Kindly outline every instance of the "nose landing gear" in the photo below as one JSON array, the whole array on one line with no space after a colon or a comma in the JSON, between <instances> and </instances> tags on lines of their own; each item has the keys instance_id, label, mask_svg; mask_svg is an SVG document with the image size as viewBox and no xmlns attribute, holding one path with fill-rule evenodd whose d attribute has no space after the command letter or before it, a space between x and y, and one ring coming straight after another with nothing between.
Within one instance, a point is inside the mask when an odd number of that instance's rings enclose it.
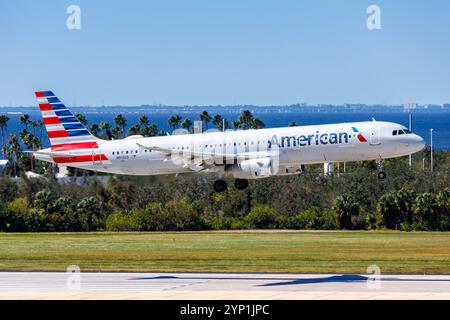
<instances>
[{"instance_id":1,"label":"nose landing gear","mask_svg":"<svg viewBox=\"0 0 450 320\"><path fill-rule=\"evenodd\" d=\"M386 172L382 171L379 171L377 175L379 180L383 180L385 179L387 175Z\"/></svg>"},{"instance_id":2,"label":"nose landing gear","mask_svg":"<svg viewBox=\"0 0 450 320\"><path fill-rule=\"evenodd\" d=\"M377 164L379 171L377 175L377 176L379 180L383 180L387 177L387 173L384 171L384 167L381 161L380 161L378 162L377 163Z\"/></svg>"}]
</instances>

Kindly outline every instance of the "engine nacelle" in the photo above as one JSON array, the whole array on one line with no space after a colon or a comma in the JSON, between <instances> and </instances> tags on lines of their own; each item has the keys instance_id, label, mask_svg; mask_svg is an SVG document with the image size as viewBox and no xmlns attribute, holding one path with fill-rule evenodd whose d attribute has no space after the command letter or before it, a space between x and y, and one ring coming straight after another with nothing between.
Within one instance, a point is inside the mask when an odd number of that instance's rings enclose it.
<instances>
[{"instance_id":1,"label":"engine nacelle","mask_svg":"<svg viewBox=\"0 0 450 320\"><path fill-rule=\"evenodd\" d=\"M272 159L268 158L263 158L259 159L244 160L238 164L236 164L226 167L225 172L230 175L236 178L241 179L255 179L267 177L274 175L273 170L273 166Z\"/></svg>"}]
</instances>

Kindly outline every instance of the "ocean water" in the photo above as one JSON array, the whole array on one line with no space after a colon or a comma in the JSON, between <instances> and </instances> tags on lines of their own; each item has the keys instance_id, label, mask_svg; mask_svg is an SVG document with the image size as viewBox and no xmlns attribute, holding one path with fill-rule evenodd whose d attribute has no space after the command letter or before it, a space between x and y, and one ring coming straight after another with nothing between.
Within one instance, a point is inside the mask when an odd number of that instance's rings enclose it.
<instances>
[{"instance_id":1,"label":"ocean water","mask_svg":"<svg viewBox=\"0 0 450 320\"><path fill-rule=\"evenodd\" d=\"M155 108L147 107L76 107L70 108L73 113L83 113L86 117L89 124L107 121L114 127L114 117L122 112L127 121L127 128L138 122L139 118L144 115L148 117L151 123L155 123L159 128L170 132L167 121L170 116L178 114L183 118L188 118L192 120L199 120L199 114L206 109L211 115L220 114L231 124L233 120L237 119L241 110L237 107L232 108L216 107L207 108L193 107L159 107ZM254 107L249 109L253 111L254 116L259 118L265 123L266 127L283 127L294 121L299 125L307 125L363 121L369 121L373 118L379 121L389 121L399 123L408 127L408 114L400 112L371 112L367 111L355 112L302 112L297 110L277 108ZM429 145L430 139L430 129L433 128L433 144L435 149L445 149L450 150L450 112L419 112L413 114L413 131L423 137ZM17 133L24 127L19 121L21 114L29 114L33 121L41 118L37 107L4 107L0 109L0 114L6 114L10 119L8 126L8 133ZM44 144L48 145L48 140L44 137Z\"/></svg>"}]
</instances>

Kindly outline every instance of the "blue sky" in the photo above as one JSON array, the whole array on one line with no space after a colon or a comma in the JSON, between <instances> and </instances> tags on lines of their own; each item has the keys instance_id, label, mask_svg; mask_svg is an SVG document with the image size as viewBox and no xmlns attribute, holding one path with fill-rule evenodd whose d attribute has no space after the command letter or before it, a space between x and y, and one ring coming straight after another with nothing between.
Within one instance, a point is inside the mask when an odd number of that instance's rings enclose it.
<instances>
[{"instance_id":1,"label":"blue sky","mask_svg":"<svg viewBox=\"0 0 450 320\"><path fill-rule=\"evenodd\" d=\"M400 104L405 102L434 103L450 102L450 0L414 1L399 0L381 1L350 0L282 1L249 0L81 1L18 1L0 2L0 105L34 105L34 90L52 90L68 105L98 105L107 104L137 105L149 103L182 105L203 104L239 104L280 105L301 102L314 103L371 103ZM369 31L366 26L366 9L371 3L381 7L382 30ZM75 3L81 7L81 30L67 30L66 25L66 7Z\"/></svg>"}]
</instances>

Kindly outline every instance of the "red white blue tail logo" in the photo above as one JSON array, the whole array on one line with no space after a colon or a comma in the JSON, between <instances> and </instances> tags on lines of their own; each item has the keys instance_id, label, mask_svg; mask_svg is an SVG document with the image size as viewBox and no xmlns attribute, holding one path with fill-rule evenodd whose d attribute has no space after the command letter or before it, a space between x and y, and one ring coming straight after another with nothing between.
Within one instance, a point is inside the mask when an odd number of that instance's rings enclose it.
<instances>
[{"instance_id":1,"label":"red white blue tail logo","mask_svg":"<svg viewBox=\"0 0 450 320\"><path fill-rule=\"evenodd\" d=\"M54 95L52 91L37 91L35 93L51 145L51 152L71 152L75 156L68 156L54 157L53 160L57 163L84 162L88 162L108 160L105 155L98 152L93 152L93 149L98 149L98 143L99 139L91 134L87 129L58 98Z\"/></svg>"}]
</instances>

